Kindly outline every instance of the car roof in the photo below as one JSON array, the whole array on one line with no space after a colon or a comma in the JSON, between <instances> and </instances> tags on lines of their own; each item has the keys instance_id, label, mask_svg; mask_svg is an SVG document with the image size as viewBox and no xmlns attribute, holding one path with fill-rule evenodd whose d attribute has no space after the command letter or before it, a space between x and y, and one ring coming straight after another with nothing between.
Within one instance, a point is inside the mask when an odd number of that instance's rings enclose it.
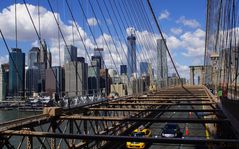
<instances>
[{"instance_id":1,"label":"car roof","mask_svg":"<svg viewBox=\"0 0 239 149\"><path fill-rule=\"evenodd\" d=\"M179 125L177 124L171 123L169 123L165 125L164 128L172 127L175 128L179 128Z\"/></svg>"},{"instance_id":2,"label":"car roof","mask_svg":"<svg viewBox=\"0 0 239 149\"><path fill-rule=\"evenodd\" d=\"M150 129L144 129L140 131L139 129L135 129L133 132L137 133L138 132L145 132Z\"/></svg>"}]
</instances>

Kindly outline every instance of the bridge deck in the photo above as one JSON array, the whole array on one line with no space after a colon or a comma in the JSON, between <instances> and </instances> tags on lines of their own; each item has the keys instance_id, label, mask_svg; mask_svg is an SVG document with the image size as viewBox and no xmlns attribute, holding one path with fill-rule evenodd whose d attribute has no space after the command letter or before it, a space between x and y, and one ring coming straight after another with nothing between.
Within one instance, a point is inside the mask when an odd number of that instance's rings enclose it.
<instances>
[{"instance_id":1,"label":"bridge deck","mask_svg":"<svg viewBox=\"0 0 239 149\"><path fill-rule=\"evenodd\" d=\"M177 87L141 96L130 96L132 97L100 101L96 103L82 105L69 109L54 108L46 109L44 113L39 115L7 122L0 124L1 140L0 147L9 146L21 146L23 145L36 148L40 147L51 148L57 147L62 148L73 148L77 147L96 148L100 147L105 148L124 148L126 141L141 141L148 142L147 148L184 148L207 148L211 146L219 146L223 144L229 146L238 147L239 141L233 133L233 129L229 121L218 106L214 98L212 98L206 89L202 87L193 87L181 88ZM161 133L165 123L178 123L183 133L183 138L161 138ZM141 124L153 131L152 137L148 138L136 138L128 136L132 131L140 126ZM184 144L192 144L189 146Z\"/></svg>"}]
</instances>

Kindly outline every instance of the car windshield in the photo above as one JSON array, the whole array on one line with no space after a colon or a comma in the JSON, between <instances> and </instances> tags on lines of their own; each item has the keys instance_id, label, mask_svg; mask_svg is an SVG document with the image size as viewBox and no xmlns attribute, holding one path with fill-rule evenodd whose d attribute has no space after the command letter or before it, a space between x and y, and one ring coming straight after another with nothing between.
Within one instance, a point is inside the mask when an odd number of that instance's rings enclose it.
<instances>
[{"instance_id":1,"label":"car windshield","mask_svg":"<svg viewBox=\"0 0 239 149\"><path fill-rule=\"evenodd\" d=\"M173 130L178 128L176 124L167 124L165 127L165 129L169 129Z\"/></svg>"},{"instance_id":2,"label":"car windshield","mask_svg":"<svg viewBox=\"0 0 239 149\"><path fill-rule=\"evenodd\" d=\"M136 133L132 133L132 136L137 137L142 137L146 135L142 132L138 132Z\"/></svg>"}]
</instances>

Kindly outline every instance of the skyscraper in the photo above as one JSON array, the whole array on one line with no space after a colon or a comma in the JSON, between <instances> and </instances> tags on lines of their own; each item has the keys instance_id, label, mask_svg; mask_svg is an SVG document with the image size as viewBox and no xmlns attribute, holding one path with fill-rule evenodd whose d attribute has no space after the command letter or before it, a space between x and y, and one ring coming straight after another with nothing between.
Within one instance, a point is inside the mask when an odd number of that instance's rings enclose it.
<instances>
[{"instance_id":1,"label":"skyscraper","mask_svg":"<svg viewBox=\"0 0 239 149\"><path fill-rule=\"evenodd\" d=\"M128 40L127 47L128 47L127 56L129 65L128 68L128 78L130 78L131 77L133 73L137 73L136 60L136 38L134 33L132 32L130 36L127 37L127 42Z\"/></svg>"},{"instance_id":2,"label":"skyscraper","mask_svg":"<svg viewBox=\"0 0 239 149\"><path fill-rule=\"evenodd\" d=\"M87 85L88 81L88 65L83 57L77 57L77 49L75 46L71 45L66 45L68 46L65 46L64 56L65 70L65 91L68 96L74 96L81 95L85 95L87 91L88 87Z\"/></svg>"},{"instance_id":3,"label":"skyscraper","mask_svg":"<svg viewBox=\"0 0 239 149\"><path fill-rule=\"evenodd\" d=\"M34 66L30 68L28 67L26 70L26 94L27 96L31 96L34 92L36 93L41 91L40 85L41 87L40 80L40 71L37 66Z\"/></svg>"},{"instance_id":4,"label":"skyscraper","mask_svg":"<svg viewBox=\"0 0 239 149\"><path fill-rule=\"evenodd\" d=\"M47 59L47 45L44 39L43 41L41 41L40 47L40 51L39 62L43 64L45 69L47 68L47 62L48 64Z\"/></svg>"},{"instance_id":5,"label":"skyscraper","mask_svg":"<svg viewBox=\"0 0 239 149\"><path fill-rule=\"evenodd\" d=\"M26 69L26 95L29 96L33 94L35 92L37 92L41 89L38 89L38 84L40 80L40 71L38 67L40 62L40 49L37 47L32 47L28 54L28 67Z\"/></svg>"},{"instance_id":6,"label":"skyscraper","mask_svg":"<svg viewBox=\"0 0 239 149\"><path fill-rule=\"evenodd\" d=\"M63 90L63 70L61 66L54 66L50 69L47 69L46 72L46 91L50 97L51 96L53 95L53 93L57 93L59 96L60 94Z\"/></svg>"},{"instance_id":7,"label":"skyscraper","mask_svg":"<svg viewBox=\"0 0 239 149\"><path fill-rule=\"evenodd\" d=\"M140 75L143 76L144 74L144 76L148 75L149 68L149 64L146 62L140 62Z\"/></svg>"},{"instance_id":8,"label":"skyscraper","mask_svg":"<svg viewBox=\"0 0 239 149\"><path fill-rule=\"evenodd\" d=\"M39 75L40 73L40 80L38 82L38 86L39 92L45 92L46 76L46 69L49 69L51 66L52 61L51 57L51 53L49 52L47 52L47 45L45 41L46 40L42 40L41 42L40 49L39 64L38 62L37 66L40 72Z\"/></svg>"},{"instance_id":9,"label":"skyscraper","mask_svg":"<svg viewBox=\"0 0 239 149\"><path fill-rule=\"evenodd\" d=\"M100 69L100 85L101 93L105 93L105 95L108 95L110 92L110 78L108 73L108 69Z\"/></svg>"},{"instance_id":10,"label":"skyscraper","mask_svg":"<svg viewBox=\"0 0 239 149\"><path fill-rule=\"evenodd\" d=\"M85 95L87 91L88 86L87 85L88 81L87 77L88 78L87 74L88 70L88 64L81 61L73 61L65 64L65 91L67 96L72 97L79 95Z\"/></svg>"},{"instance_id":11,"label":"skyscraper","mask_svg":"<svg viewBox=\"0 0 239 149\"><path fill-rule=\"evenodd\" d=\"M99 67L101 69L105 68L103 67L103 63L102 58L101 56L93 56L92 55L91 60L96 62L97 67Z\"/></svg>"},{"instance_id":12,"label":"skyscraper","mask_svg":"<svg viewBox=\"0 0 239 149\"><path fill-rule=\"evenodd\" d=\"M6 64L2 64L1 66L2 70L2 88L3 86L2 93L3 99L6 99L6 95L7 97L9 93L8 87L9 89L9 65L7 62Z\"/></svg>"},{"instance_id":13,"label":"skyscraper","mask_svg":"<svg viewBox=\"0 0 239 149\"><path fill-rule=\"evenodd\" d=\"M94 50L94 54L91 58L92 61L96 61L97 63L97 67L99 67L101 69L105 68L104 67L103 54L103 50L104 52L103 48L95 48Z\"/></svg>"},{"instance_id":14,"label":"skyscraper","mask_svg":"<svg viewBox=\"0 0 239 149\"><path fill-rule=\"evenodd\" d=\"M121 75L125 74L126 76L127 72L127 65L120 65L120 73Z\"/></svg>"},{"instance_id":15,"label":"skyscraper","mask_svg":"<svg viewBox=\"0 0 239 149\"><path fill-rule=\"evenodd\" d=\"M100 83L100 69L97 65L97 62L96 61L92 61L91 67L90 65L88 68L88 94L93 95L95 95L99 93Z\"/></svg>"},{"instance_id":16,"label":"skyscraper","mask_svg":"<svg viewBox=\"0 0 239 149\"><path fill-rule=\"evenodd\" d=\"M148 63L148 70L149 78L149 82L152 82L154 79L154 72L152 71L154 71L152 67L152 63Z\"/></svg>"},{"instance_id":17,"label":"skyscraper","mask_svg":"<svg viewBox=\"0 0 239 149\"><path fill-rule=\"evenodd\" d=\"M50 69L52 66L52 55L50 51L48 52L47 53L47 68L45 69Z\"/></svg>"},{"instance_id":18,"label":"skyscraper","mask_svg":"<svg viewBox=\"0 0 239 149\"><path fill-rule=\"evenodd\" d=\"M167 84L168 72L167 59L166 46L163 41L163 39L158 39L157 42L157 58L158 56L157 63L157 80L160 81L164 81L166 86Z\"/></svg>"},{"instance_id":19,"label":"skyscraper","mask_svg":"<svg viewBox=\"0 0 239 149\"><path fill-rule=\"evenodd\" d=\"M40 62L40 49L37 47L31 47L33 48L29 51L28 56L28 68L31 69L32 67L38 65L36 64Z\"/></svg>"},{"instance_id":20,"label":"skyscraper","mask_svg":"<svg viewBox=\"0 0 239 149\"><path fill-rule=\"evenodd\" d=\"M64 62L65 64L73 61L77 61L77 47L76 47L72 45L66 45L64 51Z\"/></svg>"},{"instance_id":21,"label":"skyscraper","mask_svg":"<svg viewBox=\"0 0 239 149\"><path fill-rule=\"evenodd\" d=\"M99 56L103 58L103 53L104 49L102 48L95 48L94 51L94 56Z\"/></svg>"},{"instance_id":22,"label":"skyscraper","mask_svg":"<svg viewBox=\"0 0 239 149\"><path fill-rule=\"evenodd\" d=\"M9 78L8 80L9 76L9 64L2 64L0 68L0 101L3 100L5 100L7 95L8 95L8 86L9 82L8 84L9 80L8 82Z\"/></svg>"},{"instance_id":23,"label":"skyscraper","mask_svg":"<svg viewBox=\"0 0 239 149\"><path fill-rule=\"evenodd\" d=\"M10 52L9 61L9 94L10 96L14 96L23 95L25 87L25 53L22 53L21 49L15 48L13 48L11 54Z\"/></svg>"}]
</instances>

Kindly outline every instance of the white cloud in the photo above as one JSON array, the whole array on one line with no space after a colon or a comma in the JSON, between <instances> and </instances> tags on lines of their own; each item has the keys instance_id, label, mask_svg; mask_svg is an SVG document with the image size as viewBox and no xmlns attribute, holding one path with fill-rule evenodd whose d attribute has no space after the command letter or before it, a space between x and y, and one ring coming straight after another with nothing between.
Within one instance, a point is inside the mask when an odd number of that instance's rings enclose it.
<instances>
[{"instance_id":1,"label":"white cloud","mask_svg":"<svg viewBox=\"0 0 239 149\"><path fill-rule=\"evenodd\" d=\"M190 57L202 57L204 55L205 47L205 31L201 30L202 29L198 29L193 32L188 32L186 33L181 36L180 37L181 41L182 40L183 47L187 49L187 52L182 54L185 56Z\"/></svg>"},{"instance_id":2,"label":"white cloud","mask_svg":"<svg viewBox=\"0 0 239 149\"><path fill-rule=\"evenodd\" d=\"M3 56L0 56L0 65L6 63L8 63L9 59L9 56L7 55Z\"/></svg>"},{"instance_id":3,"label":"white cloud","mask_svg":"<svg viewBox=\"0 0 239 149\"><path fill-rule=\"evenodd\" d=\"M187 79L189 79L189 77L190 71L189 66L180 64L178 63L176 63L177 69L179 73L180 77L182 77L183 79L183 77Z\"/></svg>"},{"instance_id":4,"label":"white cloud","mask_svg":"<svg viewBox=\"0 0 239 149\"><path fill-rule=\"evenodd\" d=\"M36 40L32 43L32 47L38 47L39 46L39 42L40 41Z\"/></svg>"},{"instance_id":5,"label":"white cloud","mask_svg":"<svg viewBox=\"0 0 239 149\"><path fill-rule=\"evenodd\" d=\"M196 29L195 31L191 32L184 32L182 35L178 36L164 34L165 39L175 63L178 70L181 76L182 77L189 78L189 65L197 65L203 62L204 50L204 41L205 33L204 31L200 29ZM138 50L141 49L145 51L143 52L137 53L137 61L150 61L153 63L153 67L156 68L157 57L156 44L156 39L160 39L160 36L150 32L146 31L140 31L136 30L135 32L137 36L136 37L136 41ZM171 61L168 56L168 66L170 74L175 73L175 71ZM183 62L176 61L176 56L179 57L183 55L184 60L183 61ZM186 65L184 64L180 64L182 63L186 63ZM130 28L127 29L130 30Z\"/></svg>"},{"instance_id":6,"label":"white cloud","mask_svg":"<svg viewBox=\"0 0 239 149\"><path fill-rule=\"evenodd\" d=\"M180 49L185 49L183 53L180 53L184 55L184 56L191 57L195 57L202 56L204 55L205 43L205 31L204 31L201 29L196 29L195 31L191 32L190 31L186 32L179 36L175 36L173 35L169 36L166 34L164 34L165 36L166 41L168 46L170 50L178 51Z\"/></svg>"},{"instance_id":7,"label":"white cloud","mask_svg":"<svg viewBox=\"0 0 239 149\"><path fill-rule=\"evenodd\" d=\"M189 65L181 64L182 63L174 60L174 62L176 66L178 72L181 78L184 78L189 79L190 70L189 67L190 63ZM176 75L176 72L172 63L170 59L168 57L167 61L168 59L168 73L170 77L174 72Z\"/></svg>"},{"instance_id":8,"label":"white cloud","mask_svg":"<svg viewBox=\"0 0 239 149\"><path fill-rule=\"evenodd\" d=\"M162 10L164 11L160 12L158 19L160 20L167 19L169 18L170 14L168 11L169 10Z\"/></svg>"},{"instance_id":9,"label":"white cloud","mask_svg":"<svg viewBox=\"0 0 239 149\"><path fill-rule=\"evenodd\" d=\"M41 32L42 38L46 40L48 46L52 53L53 57L52 61L53 65L59 65L59 49L61 56L61 64L63 64L64 57L64 46L65 44L62 39L60 34L60 50L58 44L58 28L54 19L52 12L43 7L40 7ZM31 21L24 4L17 4L18 28L18 38L19 42L24 41L32 42L32 46L39 46L37 35L34 29ZM15 39L15 18L14 14L16 6L12 5L3 9L0 13L0 27L6 39ZM74 37L75 45L78 47L80 55L78 56L85 56L83 49L84 49L76 27L77 26L80 33L84 40L87 47L88 48L92 49L94 46L91 39L87 35L86 33L77 23L76 26L74 24ZM58 16L60 26L66 42L66 44L72 44L72 21L68 21L69 24L65 24L61 19L59 13L54 13L57 18ZM38 23L38 7L30 4L27 4L30 13L32 17L37 29L39 28Z\"/></svg>"},{"instance_id":10,"label":"white cloud","mask_svg":"<svg viewBox=\"0 0 239 149\"><path fill-rule=\"evenodd\" d=\"M226 30L221 29L217 30L216 29L210 32L210 34L208 34L208 43L207 48L209 48L208 51L214 53L214 51L218 51L222 49L230 48L231 45L236 46L238 46L239 44L237 40L239 40L238 39L234 37L239 37L239 27L235 27L228 30L224 29ZM221 42L218 42L219 41Z\"/></svg>"},{"instance_id":11,"label":"white cloud","mask_svg":"<svg viewBox=\"0 0 239 149\"><path fill-rule=\"evenodd\" d=\"M175 35L180 33L182 36L169 36L165 35L170 51L172 51L172 55L174 56L174 53L180 53L179 48L183 48L187 50L182 54L185 56L202 57L204 50L204 36L205 32L199 28L193 32L185 32L183 35L179 28L179 30L175 31ZM52 52L53 60L53 65L59 65L59 52L60 54L61 65L64 63L64 48L65 44L61 38L58 43L58 29L55 21L51 12L41 6L41 32L44 39L46 39L48 46ZM122 42L123 49L119 41L113 38L108 34L104 32L103 36L96 37L96 41L98 46L104 48L104 57L105 63L108 68L115 68L113 61L114 60L117 67L121 64L121 59L125 65L127 62L127 47L126 43ZM137 61L152 61L154 69L156 66L156 55L157 57L156 48L156 39L160 38L160 36L156 34L149 32L145 30L141 31L136 30L133 27L129 27L126 31L128 34L131 29L135 30L137 47ZM18 25L21 30L19 30L19 37L18 37L20 41L28 41L32 43L32 45L37 46L38 44L36 34L28 16L25 6L22 4L17 4L19 17L18 21ZM14 5L4 9L0 14L0 27L4 32L7 39L15 39L14 28ZM93 39L77 24L78 29L83 38L85 44L90 57L93 53L93 50L96 46ZM78 49L78 56L82 56L85 57L86 61L89 62L89 58L84 49L84 47L75 26L74 28L74 44ZM61 28L65 38L67 44L72 44L72 28L71 26L72 22L65 23L59 18ZM31 14L34 19L35 24L38 25L38 21L37 6L32 5L28 5ZM0 62L4 63L8 61L8 57L0 56ZM180 70L186 71L186 66L180 65ZM103 38L103 37L107 40L108 48ZM58 17L59 17L59 14L55 13ZM117 54L116 47L119 52ZM113 43L114 40L116 49ZM92 23L98 22L96 20ZM60 43L60 49L58 48ZM142 49L145 52L141 52ZM96 18L90 18L90 19L94 19Z\"/></svg>"},{"instance_id":12,"label":"white cloud","mask_svg":"<svg viewBox=\"0 0 239 149\"><path fill-rule=\"evenodd\" d=\"M180 39L176 38L178 37L172 36L170 36L166 38L166 42L170 50L171 49L175 49L181 46L181 42Z\"/></svg>"},{"instance_id":13,"label":"white cloud","mask_svg":"<svg viewBox=\"0 0 239 149\"><path fill-rule=\"evenodd\" d=\"M24 4L17 4L17 14L18 36L18 40L23 41L29 40L33 40L37 39L37 37L34 29L29 16L27 12L26 8ZM14 5L12 5L8 7L3 9L3 10L0 14L0 27L2 30L7 39L15 39L15 32L14 9L15 9ZM51 12L42 7L40 7L40 18L42 23L41 24L41 30L45 32L41 35L45 38L54 38L57 34L57 27L55 21ZM38 23L38 18L37 7L33 5L29 4L27 4L28 7L32 17L37 29L39 28ZM61 20L60 19L59 21L62 26L63 24ZM56 15L58 16L57 12Z\"/></svg>"},{"instance_id":14,"label":"white cloud","mask_svg":"<svg viewBox=\"0 0 239 149\"><path fill-rule=\"evenodd\" d=\"M193 19L186 19L185 16L183 16L179 18L176 22L177 23L182 24L189 27L193 28L197 28L201 26L199 22L197 20Z\"/></svg>"},{"instance_id":15,"label":"white cloud","mask_svg":"<svg viewBox=\"0 0 239 149\"><path fill-rule=\"evenodd\" d=\"M183 63L187 63L186 65L176 64L180 62L179 61L175 61L177 68L180 73L187 78L189 77L187 76L188 70L187 65L198 65L203 64L204 53L205 45L205 31L204 31L201 29L196 29L195 31L191 32L184 32L182 35L178 36L172 36L174 35L168 36L168 35L164 33L165 38L170 51L173 58L177 57L177 58L181 57L180 61L182 60ZM169 69L171 69L171 73L174 73L175 71L171 62L169 58L168 61Z\"/></svg>"},{"instance_id":16,"label":"white cloud","mask_svg":"<svg viewBox=\"0 0 239 149\"><path fill-rule=\"evenodd\" d=\"M96 26L98 22L97 22L96 18L92 17L93 18L88 18L87 21L90 26Z\"/></svg>"},{"instance_id":17,"label":"white cloud","mask_svg":"<svg viewBox=\"0 0 239 149\"><path fill-rule=\"evenodd\" d=\"M41 30L42 37L46 40L48 47L52 53L52 65L59 65L59 56L62 65L64 62L64 48L65 44L60 35L60 41L58 41L58 29L55 21L51 12L46 9L42 7L40 8ZM103 47L104 51L105 63L110 67L114 67L113 60L114 60L117 67L121 64L121 59L125 65L127 63L127 45L123 42L121 46L120 41L113 39L116 44L116 48L114 46L112 37L108 34L104 33L103 36L96 37L98 47ZM23 4L17 4L18 14L18 22L19 31L18 36L19 41L27 41L31 43L31 46L38 46L37 36L32 25L25 7ZM74 24L74 44L78 49L78 56L82 56L85 57L86 61L89 62L89 56L93 55L93 50L96 46L92 37L87 35L85 31L77 24L77 26L82 36L89 55L87 55L84 49L84 47ZM7 39L15 39L14 28L14 4L3 10L0 14L0 27L4 32ZM59 18L60 26L67 44L72 44L72 21L66 21L70 24L65 24L61 19L59 14L55 13ZM155 46L156 36L158 39L158 36L154 35L155 36L154 40L150 40L150 43L147 39L152 38L153 35L154 34L146 31L138 32L140 31L134 31L138 36L142 42L138 43L139 39L137 39L137 47L143 46L146 42L148 44L152 47ZM37 6L27 4L29 10L36 25L36 28L38 28L38 19ZM151 56L146 56L151 58L155 57L155 54L151 54ZM148 53L153 53L151 52L156 50L152 48ZM103 37L105 37L108 47L107 47ZM130 29L128 27L127 31L128 33ZM116 49L119 51L119 56ZM92 17L91 20L95 20ZM96 20L91 22L97 22ZM60 49L58 48L60 43ZM143 47L144 49L145 51L146 47Z\"/></svg>"},{"instance_id":18,"label":"white cloud","mask_svg":"<svg viewBox=\"0 0 239 149\"><path fill-rule=\"evenodd\" d=\"M180 28L171 28L170 30L173 34L178 35L182 33L184 31Z\"/></svg>"}]
</instances>

